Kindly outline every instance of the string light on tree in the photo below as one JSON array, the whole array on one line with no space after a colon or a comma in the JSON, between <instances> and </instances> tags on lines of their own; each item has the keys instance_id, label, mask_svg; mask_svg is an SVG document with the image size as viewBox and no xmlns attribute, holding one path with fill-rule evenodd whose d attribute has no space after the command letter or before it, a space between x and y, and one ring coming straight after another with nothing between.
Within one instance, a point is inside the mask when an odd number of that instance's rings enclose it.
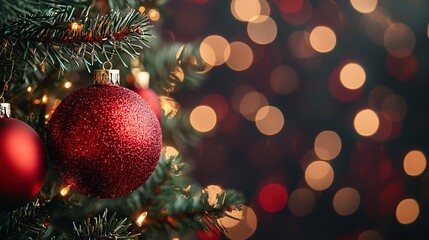
<instances>
[{"instance_id":1,"label":"string light on tree","mask_svg":"<svg viewBox=\"0 0 429 240\"><path fill-rule=\"evenodd\" d=\"M64 196L68 195L69 192L71 188L71 185L67 185L67 186L62 188L60 191L60 195L64 197Z\"/></svg>"},{"instance_id":2,"label":"string light on tree","mask_svg":"<svg viewBox=\"0 0 429 240\"><path fill-rule=\"evenodd\" d=\"M73 31L77 31L81 30L82 26L80 23L76 22L72 22L71 24L71 28Z\"/></svg>"},{"instance_id":3,"label":"string light on tree","mask_svg":"<svg viewBox=\"0 0 429 240\"><path fill-rule=\"evenodd\" d=\"M137 218L135 222L140 228L143 224L148 214L148 213L149 212L145 211L141 213Z\"/></svg>"}]
</instances>

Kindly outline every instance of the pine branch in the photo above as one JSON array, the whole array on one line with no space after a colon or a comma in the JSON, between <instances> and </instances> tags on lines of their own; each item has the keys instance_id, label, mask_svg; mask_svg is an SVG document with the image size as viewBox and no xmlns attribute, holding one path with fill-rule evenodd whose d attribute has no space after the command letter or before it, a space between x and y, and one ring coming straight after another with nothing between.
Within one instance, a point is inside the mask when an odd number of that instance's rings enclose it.
<instances>
[{"instance_id":1,"label":"pine branch","mask_svg":"<svg viewBox=\"0 0 429 240\"><path fill-rule=\"evenodd\" d=\"M151 79L151 87L160 93L168 93L178 89L183 85L193 88L197 87L202 83L206 76L202 72L206 67L199 53L199 43L182 44L176 43L170 45L146 49L144 53L144 61L145 69L150 73Z\"/></svg>"},{"instance_id":2,"label":"pine branch","mask_svg":"<svg viewBox=\"0 0 429 240\"><path fill-rule=\"evenodd\" d=\"M193 129L190 124L189 117L189 112L181 111L183 110L178 110L175 117L169 117L169 116L162 118L161 125L163 130L163 139L167 142L173 143L180 148L185 148L189 146L196 146L200 139L201 135Z\"/></svg>"},{"instance_id":3,"label":"pine branch","mask_svg":"<svg viewBox=\"0 0 429 240\"><path fill-rule=\"evenodd\" d=\"M44 12L48 9L53 12L61 12L71 7L78 7L83 8L88 5L86 0L31 0L22 0L18 1L14 0L0 0L0 25L6 24L11 21L16 20L17 17L25 15L39 14Z\"/></svg>"},{"instance_id":4,"label":"pine branch","mask_svg":"<svg viewBox=\"0 0 429 240\"><path fill-rule=\"evenodd\" d=\"M45 223L48 218L42 207L45 203L38 199L36 200L25 205L25 206L7 213L0 215L0 235L5 237L7 239L36 239L44 235L44 234L47 229Z\"/></svg>"},{"instance_id":5,"label":"pine branch","mask_svg":"<svg viewBox=\"0 0 429 240\"><path fill-rule=\"evenodd\" d=\"M139 234L132 234L129 228L132 224L129 220L125 219L119 220L115 218L116 213L109 217L107 215L107 208L102 215L96 216L92 222L90 218L81 225L77 226L73 222L74 230L73 235L73 239L83 240L94 239L138 239Z\"/></svg>"},{"instance_id":6,"label":"pine branch","mask_svg":"<svg viewBox=\"0 0 429 240\"><path fill-rule=\"evenodd\" d=\"M162 7L169 1L163 0L108 0L108 3L111 9L121 9L140 8L138 7L143 6L147 9L154 8L159 10L161 9L162 11Z\"/></svg>"},{"instance_id":7,"label":"pine branch","mask_svg":"<svg viewBox=\"0 0 429 240\"><path fill-rule=\"evenodd\" d=\"M66 69L71 60L77 65L84 64L90 72L90 67L96 62L101 63L112 58L113 55L120 55L120 51L128 54L133 57L139 55L138 49L142 49L148 40L152 36L149 31L149 23L146 16L132 10L123 17L119 11L113 11L106 15L98 15L93 19L89 17L89 8L83 11L79 20L74 20L74 15L75 7L60 13L49 12L22 17L10 24L0 27L0 41L3 47L0 51L2 53L12 53L13 59L9 58L2 59L1 63L7 64L8 61L22 59L32 67L32 70L42 70L41 63L48 64L52 66L59 66L62 71Z\"/></svg>"},{"instance_id":8,"label":"pine branch","mask_svg":"<svg viewBox=\"0 0 429 240\"><path fill-rule=\"evenodd\" d=\"M142 209L146 209L148 216L143 230L144 234L141 236L145 239L153 239L159 237L159 233L175 233L180 235L184 235L190 231L196 229L212 231L214 227L220 230L224 229L216 222L220 218L226 216L225 212L240 208L244 201L243 195L232 190L227 190L217 196L218 201L215 205L208 202L208 193L203 193L202 188L197 184L192 182L183 172L185 164L180 157L174 157L166 160L170 168L170 172L165 178L163 183L156 188L150 199Z\"/></svg>"}]
</instances>

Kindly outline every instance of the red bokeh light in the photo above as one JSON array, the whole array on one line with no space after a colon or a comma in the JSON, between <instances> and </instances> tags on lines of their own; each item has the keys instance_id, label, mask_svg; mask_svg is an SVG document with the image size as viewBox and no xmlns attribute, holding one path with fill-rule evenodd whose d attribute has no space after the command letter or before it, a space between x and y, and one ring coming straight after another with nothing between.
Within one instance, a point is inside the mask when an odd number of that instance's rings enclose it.
<instances>
[{"instance_id":1,"label":"red bokeh light","mask_svg":"<svg viewBox=\"0 0 429 240\"><path fill-rule=\"evenodd\" d=\"M224 97L220 95L216 94L209 94L211 95L207 95L201 102L201 105L205 105L209 106L213 108L216 114L217 120L219 121L223 120L227 116L229 108L228 105L228 103Z\"/></svg>"},{"instance_id":2,"label":"red bokeh light","mask_svg":"<svg viewBox=\"0 0 429 240\"><path fill-rule=\"evenodd\" d=\"M204 4L208 3L209 0L191 0L195 3L200 4Z\"/></svg>"},{"instance_id":3,"label":"red bokeh light","mask_svg":"<svg viewBox=\"0 0 429 240\"><path fill-rule=\"evenodd\" d=\"M299 11L293 13L289 13L283 12L281 14L282 18L288 23L292 25L302 25L309 21L313 15L313 11L311 3L307 1L305 1Z\"/></svg>"},{"instance_id":4,"label":"red bokeh light","mask_svg":"<svg viewBox=\"0 0 429 240\"><path fill-rule=\"evenodd\" d=\"M282 12L287 13L293 13L297 12L302 8L304 1L302 0L274 0L275 3Z\"/></svg>"},{"instance_id":5,"label":"red bokeh light","mask_svg":"<svg viewBox=\"0 0 429 240\"><path fill-rule=\"evenodd\" d=\"M282 210L286 205L288 199L288 195L287 190L281 185L276 183L272 183L264 186L260 191L258 197L259 202L261 206L265 211L275 213L273 212L278 212Z\"/></svg>"},{"instance_id":6,"label":"red bokeh light","mask_svg":"<svg viewBox=\"0 0 429 240\"><path fill-rule=\"evenodd\" d=\"M418 63L416 58L414 54L410 54L409 56L402 58L397 58L391 55L388 55L386 61L387 68L390 74L396 78L396 79L404 81L406 80L410 80L417 73L418 67Z\"/></svg>"}]
</instances>

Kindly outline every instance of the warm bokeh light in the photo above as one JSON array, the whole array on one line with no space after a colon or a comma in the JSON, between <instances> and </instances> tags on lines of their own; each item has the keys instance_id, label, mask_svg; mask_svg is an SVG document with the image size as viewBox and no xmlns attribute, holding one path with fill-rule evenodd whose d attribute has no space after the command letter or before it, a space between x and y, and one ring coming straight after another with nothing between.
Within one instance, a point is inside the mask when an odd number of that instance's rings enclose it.
<instances>
[{"instance_id":1,"label":"warm bokeh light","mask_svg":"<svg viewBox=\"0 0 429 240\"><path fill-rule=\"evenodd\" d=\"M274 135L281 131L284 125L284 118L282 113L278 108L271 106L267 106L260 108L257 113L255 119L255 123L257 128L262 134L267 135L269 136Z\"/></svg>"},{"instance_id":2,"label":"warm bokeh light","mask_svg":"<svg viewBox=\"0 0 429 240\"><path fill-rule=\"evenodd\" d=\"M378 0L350 0L351 4L356 11L363 13L368 13L372 12L376 9Z\"/></svg>"},{"instance_id":3,"label":"warm bokeh light","mask_svg":"<svg viewBox=\"0 0 429 240\"><path fill-rule=\"evenodd\" d=\"M223 188L217 185L208 185L203 191L203 192L207 192L208 196L208 203L212 206L216 206L217 204L222 205L223 203L218 201L218 195L222 194L224 192Z\"/></svg>"},{"instance_id":4,"label":"warm bokeh light","mask_svg":"<svg viewBox=\"0 0 429 240\"><path fill-rule=\"evenodd\" d=\"M201 42L211 47L210 48L214 54L214 58L215 58L213 63L207 62L210 64L215 65L213 66L218 66L226 62L226 61L229 57L231 52L230 46L227 40L221 36L217 35L211 35L207 37ZM213 56L209 56L210 60Z\"/></svg>"},{"instance_id":5,"label":"warm bokeh light","mask_svg":"<svg viewBox=\"0 0 429 240\"><path fill-rule=\"evenodd\" d=\"M218 222L221 226L225 227L226 231L224 231L225 237L226 235L229 239L233 239L242 240L247 239L253 235L256 230L257 226L257 218L255 212L249 207L243 206L241 211L235 210L231 212L227 212L227 214L235 218L233 218L226 216L218 220Z\"/></svg>"},{"instance_id":6,"label":"warm bokeh light","mask_svg":"<svg viewBox=\"0 0 429 240\"><path fill-rule=\"evenodd\" d=\"M268 44L274 41L277 35L277 26L275 22L271 17L267 16L261 16L263 15L259 16L254 20L248 23L247 28L247 32L251 40L256 43L259 44L263 45Z\"/></svg>"},{"instance_id":7,"label":"warm bokeh light","mask_svg":"<svg viewBox=\"0 0 429 240\"><path fill-rule=\"evenodd\" d=\"M256 116L259 109L263 107L268 105L268 101L265 96L260 93L255 91L251 91L243 96L241 100L240 99L239 111L245 118L251 121L255 121Z\"/></svg>"},{"instance_id":8,"label":"warm bokeh light","mask_svg":"<svg viewBox=\"0 0 429 240\"><path fill-rule=\"evenodd\" d=\"M341 150L342 144L341 140L339 136L336 132L332 131L324 131L320 133L319 133L316 138L314 142L314 149L317 156L318 157L323 160L331 160L337 157Z\"/></svg>"},{"instance_id":9,"label":"warm bokeh light","mask_svg":"<svg viewBox=\"0 0 429 240\"><path fill-rule=\"evenodd\" d=\"M405 99L405 98L400 95L395 94L391 94L385 98L384 99L381 105L381 111L389 116L389 118L393 121L398 122L402 121L405 117L407 113L407 103Z\"/></svg>"},{"instance_id":10,"label":"warm bokeh light","mask_svg":"<svg viewBox=\"0 0 429 240\"><path fill-rule=\"evenodd\" d=\"M145 6L140 6L138 9L138 10L140 13L144 13L146 10Z\"/></svg>"},{"instance_id":11,"label":"warm bokeh light","mask_svg":"<svg viewBox=\"0 0 429 240\"><path fill-rule=\"evenodd\" d=\"M212 47L208 44L204 42L201 42L199 50L200 54L201 57L206 64L210 66L214 66L216 63L217 57L216 59L216 54Z\"/></svg>"},{"instance_id":12,"label":"warm bokeh light","mask_svg":"<svg viewBox=\"0 0 429 240\"><path fill-rule=\"evenodd\" d=\"M202 105L193 109L190 115L190 122L193 128L198 131L201 132L208 132L212 130L215 127L217 120L215 111L210 107L208 106Z\"/></svg>"},{"instance_id":13,"label":"warm bokeh light","mask_svg":"<svg viewBox=\"0 0 429 240\"><path fill-rule=\"evenodd\" d=\"M342 68L340 72L340 80L344 87L354 90L362 87L366 79L366 75L365 71L362 67L362 66L356 63L349 63Z\"/></svg>"},{"instance_id":14,"label":"warm bokeh light","mask_svg":"<svg viewBox=\"0 0 429 240\"><path fill-rule=\"evenodd\" d=\"M376 110L381 110L383 101L390 95L393 94L393 90L391 88L384 86L375 86L371 91L368 98L368 102L371 108L375 109Z\"/></svg>"},{"instance_id":15,"label":"warm bokeh light","mask_svg":"<svg viewBox=\"0 0 429 240\"><path fill-rule=\"evenodd\" d=\"M233 108L236 112L241 113L241 104L243 97L247 95L248 93L256 91L255 90L255 89L249 85L240 85L234 90L232 95L231 98L231 104ZM258 108L254 110L254 116L256 116L256 113L259 108ZM266 106L268 103L268 102L265 97L264 97L266 101Z\"/></svg>"},{"instance_id":16,"label":"warm bokeh light","mask_svg":"<svg viewBox=\"0 0 429 240\"><path fill-rule=\"evenodd\" d=\"M275 183L271 183L266 185L259 191L258 198L259 203L264 210L272 213L281 211L286 205L288 198L288 193L285 187L279 184Z\"/></svg>"},{"instance_id":17,"label":"warm bokeh light","mask_svg":"<svg viewBox=\"0 0 429 240\"><path fill-rule=\"evenodd\" d=\"M287 13L294 13L300 11L300 10L303 6L303 0L275 0L274 2L282 12Z\"/></svg>"},{"instance_id":18,"label":"warm bokeh light","mask_svg":"<svg viewBox=\"0 0 429 240\"><path fill-rule=\"evenodd\" d=\"M177 149L171 146L167 146L163 147L163 149L164 155L166 159L172 158L178 156L179 152Z\"/></svg>"},{"instance_id":19,"label":"warm bokeh light","mask_svg":"<svg viewBox=\"0 0 429 240\"><path fill-rule=\"evenodd\" d=\"M412 52L415 46L416 39L414 33L412 29L406 25L402 23L393 23L387 28L384 34L383 42L386 49L390 54L396 57L400 58L409 56Z\"/></svg>"},{"instance_id":20,"label":"warm bokeh light","mask_svg":"<svg viewBox=\"0 0 429 240\"><path fill-rule=\"evenodd\" d=\"M69 184L68 186L64 187L60 190L60 195L64 197L64 196L68 195L69 191L70 191L71 187Z\"/></svg>"},{"instance_id":21,"label":"warm bokeh light","mask_svg":"<svg viewBox=\"0 0 429 240\"><path fill-rule=\"evenodd\" d=\"M136 75L136 80L135 78L136 83L139 87L144 89L149 87L150 76L149 72L145 71L139 71Z\"/></svg>"},{"instance_id":22,"label":"warm bokeh light","mask_svg":"<svg viewBox=\"0 0 429 240\"><path fill-rule=\"evenodd\" d=\"M306 216L311 213L314 207L315 203L315 198L314 193L310 190L306 188L299 188L294 191L291 194L289 198L288 205L289 209L294 216L302 217Z\"/></svg>"},{"instance_id":23,"label":"warm bokeh light","mask_svg":"<svg viewBox=\"0 0 429 240\"><path fill-rule=\"evenodd\" d=\"M333 201L333 206L335 210L339 215L344 216L350 215L354 213L358 208L360 204L360 195L358 191L356 189L352 188L341 188L335 195Z\"/></svg>"},{"instance_id":24,"label":"warm bokeh light","mask_svg":"<svg viewBox=\"0 0 429 240\"><path fill-rule=\"evenodd\" d=\"M307 183L312 189L317 190L319 191L324 190L330 187L333 181L334 177L334 172L331 166L327 162L321 161L314 161L308 165L305 171L305 179Z\"/></svg>"},{"instance_id":25,"label":"warm bokeh light","mask_svg":"<svg viewBox=\"0 0 429 240\"><path fill-rule=\"evenodd\" d=\"M158 10L156 9L151 9L147 12L149 13L147 14L150 19L150 20L154 21L158 21L160 18L160 14Z\"/></svg>"},{"instance_id":26,"label":"warm bokeh light","mask_svg":"<svg viewBox=\"0 0 429 240\"><path fill-rule=\"evenodd\" d=\"M251 65L253 61L253 53L251 48L246 44L242 42L233 42L230 44L231 52L230 56L227 60L226 63L232 70L239 71L243 71L249 68Z\"/></svg>"},{"instance_id":27,"label":"warm bokeh light","mask_svg":"<svg viewBox=\"0 0 429 240\"><path fill-rule=\"evenodd\" d=\"M419 214L420 210L419 206L416 200L412 199L403 199L398 205L396 209L396 217L399 223L404 224L409 224L414 222L417 218Z\"/></svg>"},{"instance_id":28,"label":"warm bokeh light","mask_svg":"<svg viewBox=\"0 0 429 240\"><path fill-rule=\"evenodd\" d=\"M261 14L261 6L259 1L257 0L232 0L231 3L231 12L232 14L237 20L245 22L249 22L250 21L256 17Z\"/></svg>"},{"instance_id":29,"label":"warm bokeh light","mask_svg":"<svg viewBox=\"0 0 429 240\"><path fill-rule=\"evenodd\" d=\"M270 85L272 90L276 93L281 94L285 94L285 95L293 93L298 87L299 85L299 77L297 72L292 68L288 66L281 65L279 66L278 66L271 72L270 77Z\"/></svg>"},{"instance_id":30,"label":"warm bokeh light","mask_svg":"<svg viewBox=\"0 0 429 240\"><path fill-rule=\"evenodd\" d=\"M366 230L361 233L357 239L358 240L383 240L383 238L379 232L372 230Z\"/></svg>"},{"instance_id":31,"label":"warm bokeh light","mask_svg":"<svg viewBox=\"0 0 429 240\"><path fill-rule=\"evenodd\" d=\"M32 90L32 87L30 86L28 88L27 86L27 91L29 94Z\"/></svg>"},{"instance_id":32,"label":"warm bokeh light","mask_svg":"<svg viewBox=\"0 0 429 240\"><path fill-rule=\"evenodd\" d=\"M250 20L253 21L257 18L262 19L264 19L264 17L270 16L271 12L271 8L269 2L268 4L267 0L259 0L259 1L261 8L260 15L257 16ZM263 18L260 18L261 17Z\"/></svg>"},{"instance_id":33,"label":"warm bokeh light","mask_svg":"<svg viewBox=\"0 0 429 240\"><path fill-rule=\"evenodd\" d=\"M294 31L289 35L288 42L288 46L291 52L298 58L303 59L313 57L317 52L311 47L310 42L310 33L305 31Z\"/></svg>"},{"instance_id":34,"label":"warm bokeh light","mask_svg":"<svg viewBox=\"0 0 429 240\"><path fill-rule=\"evenodd\" d=\"M64 84L64 86L67 90L68 89L72 87L72 82L68 81L67 80Z\"/></svg>"},{"instance_id":35,"label":"warm bokeh light","mask_svg":"<svg viewBox=\"0 0 429 240\"><path fill-rule=\"evenodd\" d=\"M141 227L143 224L143 223L147 216L148 212L146 211L145 211L141 213L137 218L135 222L137 226Z\"/></svg>"},{"instance_id":36,"label":"warm bokeh light","mask_svg":"<svg viewBox=\"0 0 429 240\"><path fill-rule=\"evenodd\" d=\"M422 174L426 167L427 163L425 155L421 151L417 150L413 150L413 151L408 152L404 159L403 163L403 167L406 173L411 176L417 176L421 174Z\"/></svg>"},{"instance_id":37,"label":"warm bokeh light","mask_svg":"<svg viewBox=\"0 0 429 240\"><path fill-rule=\"evenodd\" d=\"M309 40L312 47L316 51L321 53L325 53L329 52L333 50L336 44L336 36L334 32L331 28L324 26L317 26L311 31Z\"/></svg>"},{"instance_id":38,"label":"warm bokeh light","mask_svg":"<svg viewBox=\"0 0 429 240\"><path fill-rule=\"evenodd\" d=\"M366 15L361 18L361 21L360 25L364 27L365 33L368 35L369 39L378 44L383 45L383 41L384 33L388 27L392 22L392 19L388 16L386 16L385 12L382 10L376 10Z\"/></svg>"},{"instance_id":39,"label":"warm bokeh light","mask_svg":"<svg viewBox=\"0 0 429 240\"><path fill-rule=\"evenodd\" d=\"M376 133L379 127L379 119L377 115L373 110L369 109L365 109L356 114L356 115L354 119L354 127L358 134L362 136L370 136Z\"/></svg>"}]
</instances>

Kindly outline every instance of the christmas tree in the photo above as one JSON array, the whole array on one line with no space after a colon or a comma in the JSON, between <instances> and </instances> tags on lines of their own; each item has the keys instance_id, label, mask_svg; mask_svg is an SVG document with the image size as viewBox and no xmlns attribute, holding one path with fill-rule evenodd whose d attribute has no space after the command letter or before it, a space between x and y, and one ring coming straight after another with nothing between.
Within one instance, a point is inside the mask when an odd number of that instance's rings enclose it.
<instances>
[{"instance_id":1,"label":"christmas tree","mask_svg":"<svg viewBox=\"0 0 429 240\"><path fill-rule=\"evenodd\" d=\"M170 239L183 236L195 229L208 238L226 230L221 220L227 218L239 220L231 214L243 207L243 197L234 190L225 190L215 185L203 187L193 181L186 171L186 163L177 150L199 142L199 134L191 128L187 112L168 94L174 91L197 87L203 80L207 66L200 56L197 43L165 43L157 34L158 22L166 11L166 1L154 0L116 1L49 0L0 0L1 80L0 86L2 103L0 129L3 156L0 160L0 210L0 237L6 239ZM134 91L115 85L121 77L121 85ZM91 86L93 74L95 85Z\"/></svg>"}]
</instances>

